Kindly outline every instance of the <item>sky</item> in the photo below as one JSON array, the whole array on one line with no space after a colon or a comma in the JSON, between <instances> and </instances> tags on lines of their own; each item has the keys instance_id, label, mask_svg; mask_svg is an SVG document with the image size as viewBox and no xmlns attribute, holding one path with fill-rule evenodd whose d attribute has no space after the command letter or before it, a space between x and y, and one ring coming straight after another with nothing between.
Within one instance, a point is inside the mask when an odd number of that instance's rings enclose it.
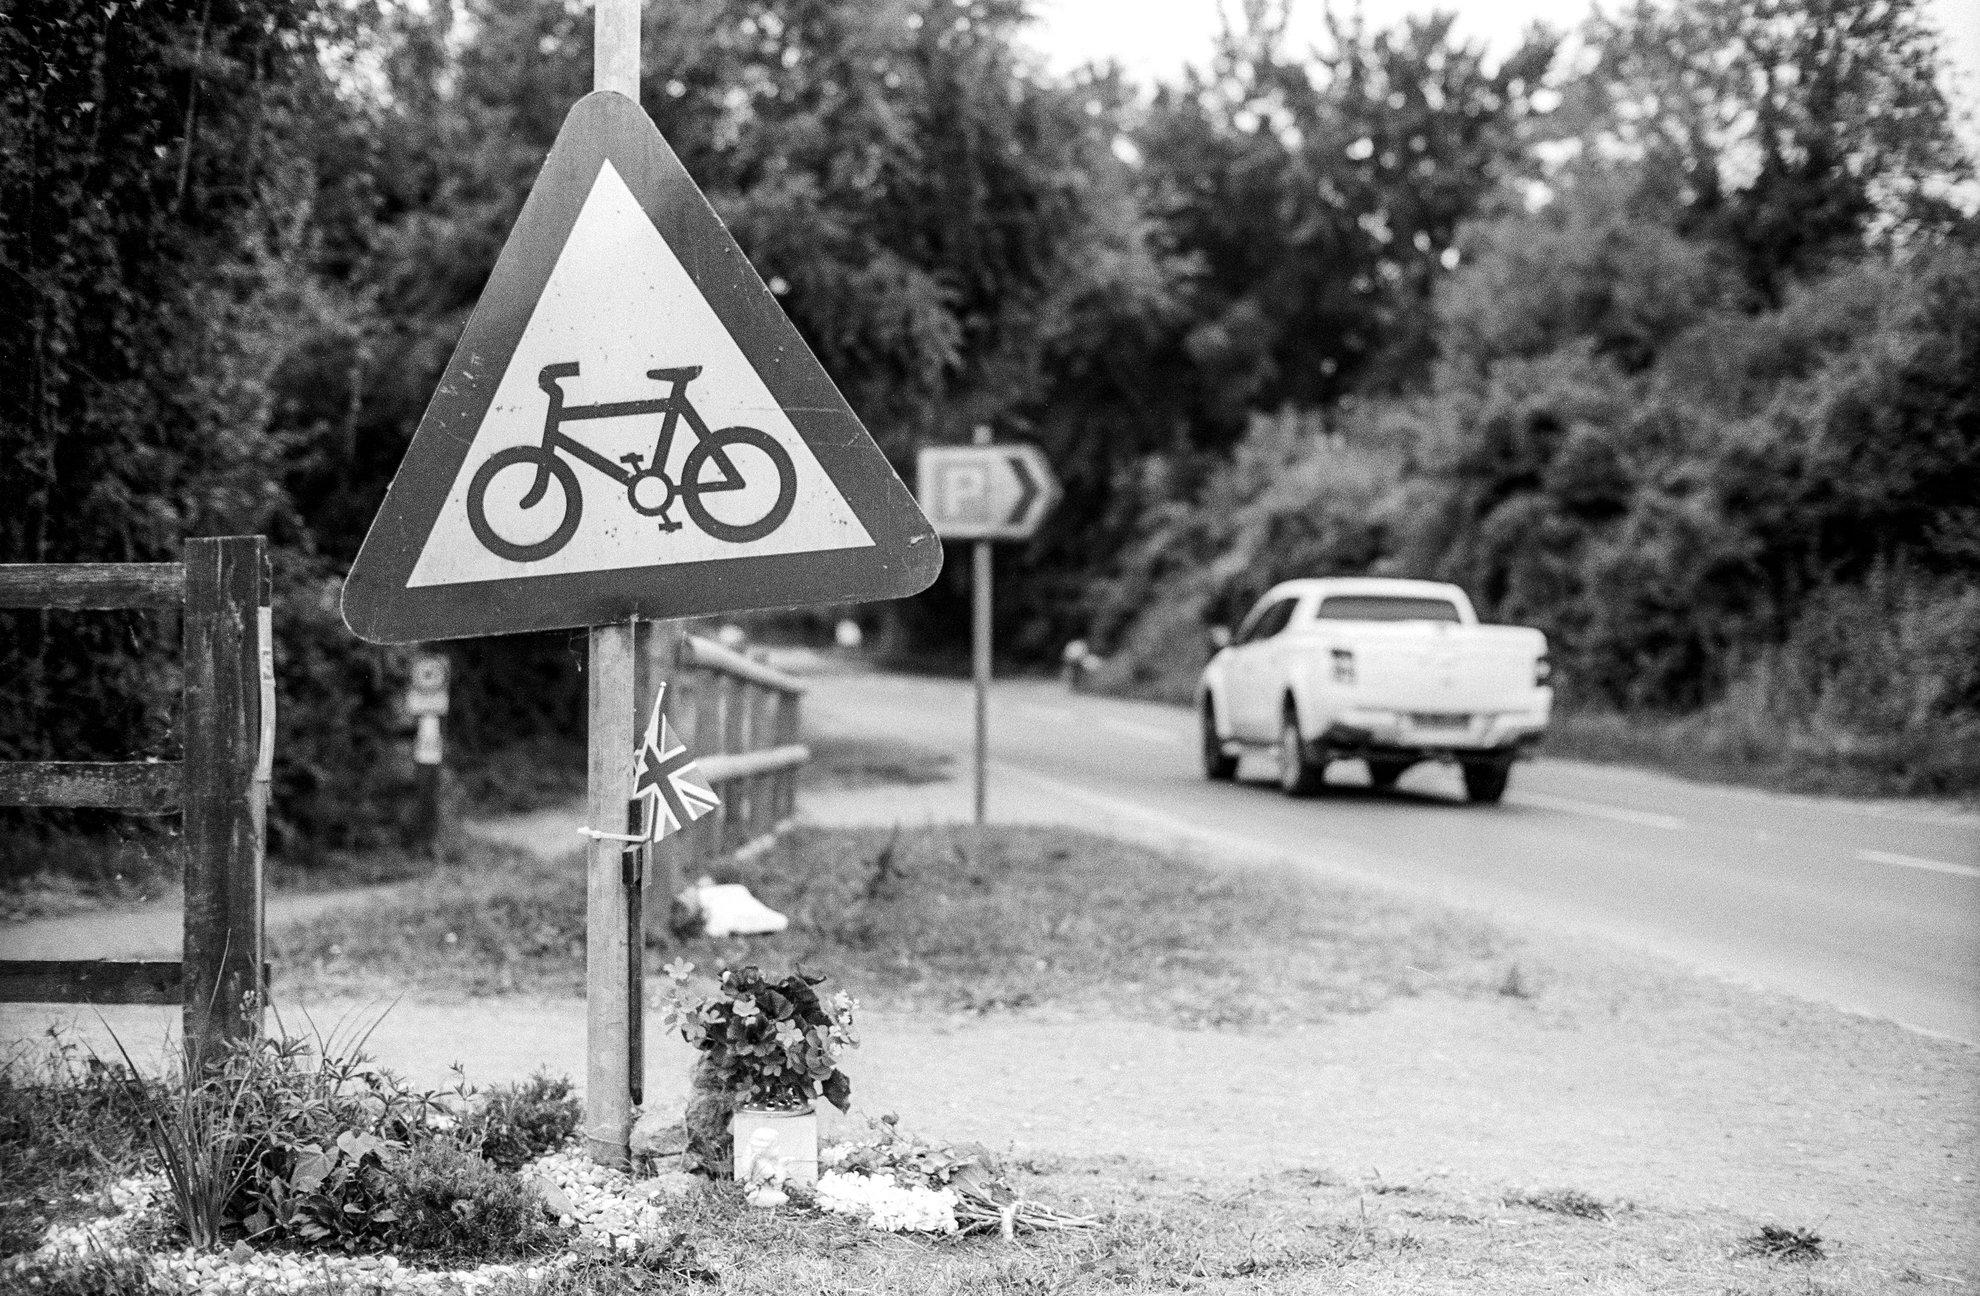
<instances>
[{"instance_id":1,"label":"sky","mask_svg":"<svg viewBox=\"0 0 1980 1296\"><path fill-rule=\"evenodd\" d=\"M1050 67L1063 72L1084 62L1113 58L1144 82L1172 76L1187 63L1206 63L1218 26L1218 0L1031 0L1037 19L1028 38ZM1456 9L1460 34L1484 41L1494 56L1509 53L1528 24L1538 20L1564 30L1577 27L1590 10L1589 0L1444 0L1362 0L1361 10L1370 27L1392 26L1411 13L1426 13L1435 8ZM1927 16L1939 27L1949 59L1952 94L1966 116L1962 133L1971 146L1980 139L1980 27L1980 0L1924 0ZM1323 0L1295 0L1289 35L1293 50L1317 43L1322 27ZM1341 11L1351 14L1354 0L1338 0ZM1240 0L1226 0L1235 15Z\"/></svg>"}]
</instances>

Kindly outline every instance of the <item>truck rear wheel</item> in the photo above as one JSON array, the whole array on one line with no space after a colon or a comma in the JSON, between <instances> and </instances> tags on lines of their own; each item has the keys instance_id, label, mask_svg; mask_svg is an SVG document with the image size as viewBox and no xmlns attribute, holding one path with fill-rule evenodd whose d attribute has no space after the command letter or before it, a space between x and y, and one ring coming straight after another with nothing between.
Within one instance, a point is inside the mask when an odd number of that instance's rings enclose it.
<instances>
[{"instance_id":1,"label":"truck rear wheel","mask_svg":"<svg viewBox=\"0 0 1980 1296\"><path fill-rule=\"evenodd\" d=\"M1393 788L1402 776L1415 762L1401 759L1379 759L1369 758L1366 763L1372 787L1379 790L1387 790Z\"/></svg>"},{"instance_id":2,"label":"truck rear wheel","mask_svg":"<svg viewBox=\"0 0 1980 1296\"><path fill-rule=\"evenodd\" d=\"M1229 781L1235 777L1239 758L1226 754L1217 731L1214 704L1206 694L1200 711L1203 771L1206 778L1213 781Z\"/></svg>"},{"instance_id":3,"label":"truck rear wheel","mask_svg":"<svg viewBox=\"0 0 1980 1296\"><path fill-rule=\"evenodd\" d=\"M1468 799L1473 803L1496 804L1502 799L1508 785L1512 763L1502 760L1489 762L1469 762L1462 765L1462 776Z\"/></svg>"},{"instance_id":4,"label":"truck rear wheel","mask_svg":"<svg viewBox=\"0 0 1980 1296\"><path fill-rule=\"evenodd\" d=\"M1310 759L1307 747L1300 734L1297 715L1289 702L1283 715L1278 743L1279 785L1286 795L1296 797L1310 796L1324 784L1325 763Z\"/></svg>"}]
</instances>

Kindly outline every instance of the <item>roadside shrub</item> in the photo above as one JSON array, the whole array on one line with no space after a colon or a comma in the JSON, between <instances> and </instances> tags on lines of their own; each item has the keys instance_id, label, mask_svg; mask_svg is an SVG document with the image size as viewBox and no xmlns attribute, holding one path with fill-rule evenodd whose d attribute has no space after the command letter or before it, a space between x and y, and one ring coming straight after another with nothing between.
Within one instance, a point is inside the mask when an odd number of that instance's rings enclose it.
<instances>
[{"instance_id":1,"label":"roadside shrub","mask_svg":"<svg viewBox=\"0 0 1980 1296\"><path fill-rule=\"evenodd\" d=\"M391 1235L401 1251L438 1262L499 1261L545 1250L558 1236L546 1222L542 1200L518 1175L451 1141L435 1140L416 1145L389 1165L391 1207L396 1219Z\"/></svg>"},{"instance_id":2,"label":"roadside shrub","mask_svg":"<svg viewBox=\"0 0 1980 1296\"><path fill-rule=\"evenodd\" d=\"M204 1248L236 1236L267 1242L291 1241L352 1251L383 1246L396 1219L391 1202L387 1160L439 1131L434 1119L458 1103L458 1094L418 1092L388 1072L376 1068L356 1049L340 1054L329 1041L268 1037L238 1047L204 1076L190 1064L176 1081L153 1086L126 1076L127 1091L168 1182L170 1202L189 1241Z\"/></svg>"},{"instance_id":3,"label":"roadside shrub","mask_svg":"<svg viewBox=\"0 0 1980 1296\"><path fill-rule=\"evenodd\" d=\"M492 1086L461 1120L460 1138L501 1170L514 1171L530 1160L561 1147L574 1133L582 1120L582 1104L574 1095L571 1080L539 1072L524 1083Z\"/></svg>"},{"instance_id":4,"label":"roadside shrub","mask_svg":"<svg viewBox=\"0 0 1980 1296\"><path fill-rule=\"evenodd\" d=\"M237 1048L206 1076L156 1085L119 1073L167 1177L172 1209L190 1241L203 1248L234 1239L356 1252L398 1247L445 1259L497 1260L547 1245L540 1201L514 1173L523 1163L568 1141L583 1115L568 1079L539 1074L524 1084L497 1086L476 1104L462 1081L440 1091L420 1090L371 1063L360 1050L320 1038L266 1038Z\"/></svg>"},{"instance_id":5,"label":"roadside shrub","mask_svg":"<svg viewBox=\"0 0 1980 1296\"><path fill-rule=\"evenodd\" d=\"M417 1091L396 1076L372 1065L359 1050L340 1054L326 1042L289 1038L263 1040L234 1054L214 1084L238 1084L243 1095L238 1130L249 1147L243 1182L228 1204L228 1222L250 1237L297 1241L352 1250L383 1246L396 1219L390 1203L389 1160L434 1131L433 1118L449 1109L449 1095Z\"/></svg>"}]
</instances>

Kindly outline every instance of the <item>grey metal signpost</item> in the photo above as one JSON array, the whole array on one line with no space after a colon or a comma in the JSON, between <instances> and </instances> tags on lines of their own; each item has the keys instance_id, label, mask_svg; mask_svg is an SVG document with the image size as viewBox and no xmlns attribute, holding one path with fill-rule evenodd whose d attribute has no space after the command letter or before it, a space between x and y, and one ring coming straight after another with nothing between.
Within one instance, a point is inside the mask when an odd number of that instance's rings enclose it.
<instances>
[{"instance_id":1,"label":"grey metal signpost","mask_svg":"<svg viewBox=\"0 0 1980 1296\"><path fill-rule=\"evenodd\" d=\"M974 767L974 823L980 832L987 819L988 694L992 671L992 541L1030 538L1062 495L1049 463L1038 448L1026 445L992 445L990 427L976 427L972 446L928 447L920 451L917 462L917 495L937 534L947 539L973 540L972 589L972 648L975 706Z\"/></svg>"},{"instance_id":2,"label":"grey metal signpost","mask_svg":"<svg viewBox=\"0 0 1980 1296\"><path fill-rule=\"evenodd\" d=\"M637 707L654 697L656 650L679 618L778 607L904 597L926 588L941 570L941 545L911 496L638 102L640 0L595 0L594 91L573 106L514 226L344 586L343 615L361 638L390 644L576 627L588 628L587 1151L600 1162L623 1163L639 1081L642 849L626 860Z\"/></svg>"}]
</instances>

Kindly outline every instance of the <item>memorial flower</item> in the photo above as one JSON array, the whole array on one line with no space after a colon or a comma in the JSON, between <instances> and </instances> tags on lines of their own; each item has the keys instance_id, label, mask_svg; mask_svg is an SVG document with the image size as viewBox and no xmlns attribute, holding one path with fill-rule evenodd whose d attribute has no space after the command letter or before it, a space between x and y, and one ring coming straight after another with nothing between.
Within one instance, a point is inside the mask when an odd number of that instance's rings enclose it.
<instances>
[{"instance_id":1,"label":"memorial flower","mask_svg":"<svg viewBox=\"0 0 1980 1296\"><path fill-rule=\"evenodd\" d=\"M821 1096L844 1112L850 1105L850 1082L837 1065L843 1050L858 1045L852 1022L857 1002L843 992L824 1000L815 989L825 978L796 972L772 981L753 965L722 970L712 990L697 992L693 964L678 962L666 966L671 985L662 1005L662 1021L700 1051L709 1082L743 1106L798 1110Z\"/></svg>"}]
</instances>

